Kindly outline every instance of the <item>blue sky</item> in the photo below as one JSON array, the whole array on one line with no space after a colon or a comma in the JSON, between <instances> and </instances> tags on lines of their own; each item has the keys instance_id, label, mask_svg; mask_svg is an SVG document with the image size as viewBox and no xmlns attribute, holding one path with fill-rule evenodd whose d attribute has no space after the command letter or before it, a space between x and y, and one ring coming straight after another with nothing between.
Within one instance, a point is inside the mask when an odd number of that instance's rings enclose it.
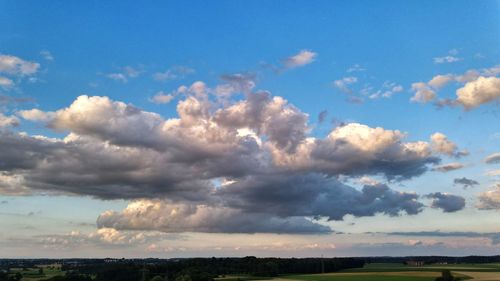
<instances>
[{"instance_id":1,"label":"blue sky","mask_svg":"<svg viewBox=\"0 0 500 281\"><path fill-rule=\"evenodd\" d=\"M500 3L496 1L286 1L160 1L148 4L133 2L0 1L0 25L4 27L0 39L0 156L6 160L0 163L0 243L5 257L94 256L140 257L277 255L281 256L450 254L455 255L498 253L500 231L497 218L500 207L500 133L499 120ZM268 92L263 106L251 111L246 111L263 90ZM287 194L290 188L311 202ZM219 224L231 218L227 228ZM208 111L198 114L198 105ZM246 149L257 149L247 156Z\"/></svg>"}]
</instances>

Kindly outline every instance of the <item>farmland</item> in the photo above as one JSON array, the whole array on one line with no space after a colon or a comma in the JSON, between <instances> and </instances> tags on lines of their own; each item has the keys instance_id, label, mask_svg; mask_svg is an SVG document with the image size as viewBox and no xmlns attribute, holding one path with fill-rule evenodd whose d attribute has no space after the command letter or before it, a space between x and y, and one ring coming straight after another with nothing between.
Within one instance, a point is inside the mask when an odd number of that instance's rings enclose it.
<instances>
[{"instance_id":1,"label":"farmland","mask_svg":"<svg viewBox=\"0 0 500 281\"><path fill-rule=\"evenodd\" d=\"M278 281L290 280L297 281L400 281L432 281L441 275L442 270L450 270L454 276L464 280L477 281L491 281L500 280L500 264L496 263L486 264L444 264L430 265L417 267L394 263L374 263L372 264L366 264L364 267L344 270L336 273L313 274L293 275L285 275L275 279Z\"/></svg>"}]
</instances>

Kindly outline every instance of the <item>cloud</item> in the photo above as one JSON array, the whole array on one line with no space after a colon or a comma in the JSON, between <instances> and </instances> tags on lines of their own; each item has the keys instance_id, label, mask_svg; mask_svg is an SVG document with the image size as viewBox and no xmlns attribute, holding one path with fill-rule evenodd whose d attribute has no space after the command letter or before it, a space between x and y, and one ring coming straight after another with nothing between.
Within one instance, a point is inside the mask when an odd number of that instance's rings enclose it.
<instances>
[{"instance_id":1,"label":"cloud","mask_svg":"<svg viewBox=\"0 0 500 281\"><path fill-rule=\"evenodd\" d=\"M443 172L447 172L460 169L464 167L465 166L461 163L460 163L454 162L456 163L448 163L436 166L432 169L435 171Z\"/></svg>"},{"instance_id":2,"label":"cloud","mask_svg":"<svg viewBox=\"0 0 500 281\"><path fill-rule=\"evenodd\" d=\"M349 73L356 72L362 72L366 70L365 68L358 64L354 64L354 65L350 67L345 71Z\"/></svg>"},{"instance_id":3,"label":"cloud","mask_svg":"<svg viewBox=\"0 0 500 281\"><path fill-rule=\"evenodd\" d=\"M166 81L180 79L184 78L189 75L194 73L195 71L194 69L184 66L176 66L161 72L157 72L153 74L153 79L157 81L165 82Z\"/></svg>"},{"instance_id":4,"label":"cloud","mask_svg":"<svg viewBox=\"0 0 500 281\"><path fill-rule=\"evenodd\" d=\"M53 55L47 50L44 50L40 52L40 54L45 60L49 61L53 61L54 59Z\"/></svg>"},{"instance_id":5,"label":"cloud","mask_svg":"<svg viewBox=\"0 0 500 281\"><path fill-rule=\"evenodd\" d=\"M454 80L454 79L453 75L448 74L446 75L437 75L432 78L427 84L434 89L439 89L443 87Z\"/></svg>"},{"instance_id":6,"label":"cloud","mask_svg":"<svg viewBox=\"0 0 500 281\"><path fill-rule=\"evenodd\" d=\"M494 153L488 156L484 159L484 162L488 164L495 164L500 163L500 153Z\"/></svg>"},{"instance_id":7,"label":"cloud","mask_svg":"<svg viewBox=\"0 0 500 281\"><path fill-rule=\"evenodd\" d=\"M370 94L369 97L371 99L385 98L389 98L393 96L394 94L402 92L405 89L400 85L396 84L395 82L385 81L382 85L381 89L380 89L374 93Z\"/></svg>"},{"instance_id":8,"label":"cloud","mask_svg":"<svg viewBox=\"0 0 500 281\"><path fill-rule=\"evenodd\" d=\"M284 60L283 63L284 67L287 69L295 68L304 66L313 62L317 56L317 53L307 50L301 50L299 53Z\"/></svg>"},{"instance_id":9,"label":"cloud","mask_svg":"<svg viewBox=\"0 0 500 281\"><path fill-rule=\"evenodd\" d=\"M79 231L74 231L64 234L55 234L35 235L26 243L33 243L41 245L45 248L53 249L57 250L66 249L70 250L75 248L93 246L111 248L115 248L122 247L127 248L139 245L147 245L151 243L166 240L175 240L180 238L174 235L158 232L128 231L120 231L110 228L101 228L95 231L86 233Z\"/></svg>"},{"instance_id":10,"label":"cloud","mask_svg":"<svg viewBox=\"0 0 500 281\"><path fill-rule=\"evenodd\" d=\"M479 185L479 182L478 182L474 180L463 177L461 178L455 178L454 180L454 184L458 184L463 186L464 189L469 187L473 187L475 185Z\"/></svg>"},{"instance_id":11,"label":"cloud","mask_svg":"<svg viewBox=\"0 0 500 281\"><path fill-rule=\"evenodd\" d=\"M126 83L130 80L129 79L138 77L142 72L142 71L137 69L130 66L126 66L122 68L120 72L105 74L105 78L106 77L113 80L118 81L125 83Z\"/></svg>"},{"instance_id":12,"label":"cloud","mask_svg":"<svg viewBox=\"0 0 500 281\"><path fill-rule=\"evenodd\" d=\"M167 201L155 200L139 200L131 203L122 212L108 211L101 214L97 220L98 227L105 227L122 230L157 230L165 232L195 232L218 233L290 233L294 234L321 233L331 233L331 228L311 221L303 217L289 217L283 218L264 213L245 213L240 210L226 207L217 207L204 205L171 203Z\"/></svg>"},{"instance_id":13,"label":"cloud","mask_svg":"<svg viewBox=\"0 0 500 281\"><path fill-rule=\"evenodd\" d=\"M477 205L477 208L483 210L500 210L500 183L496 183L495 185L490 188L492 189L482 193L478 196L479 202Z\"/></svg>"},{"instance_id":14,"label":"cloud","mask_svg":"<svg viewBox=\"0 0 500 281\"><path fill-rule=\"evenodd\" d=\"M175 97L173 94L167 94L162 91L160 91L152 98L151 99L152 102L158 104L167 104L171 102Z\"/></svg>"},{"instance_id":15,"label":"cloud","mask_svg":"<svg viewBox=\"0 0 500 281\"><path fill-rule=\"evenodd\" d=\"M321 111L318 115L318 123L320 123L320 124L324 122L328 115L328 111L326 110Z\"/></svg>"},{"instance_id":16,"label":"cloud","mask_svg":"<svg viewBox=\"0 0 500 281\"><path fill-rule=\"evenodd\" d=\"M450 232L435 230L437 231L428 231L406 232L390 232L385 234L389 235L402 236L425 237L455 237L478 238L487 238L491 239L492 245L496 245L500 244L500 233L492 232L465 232L467 231L459 232L461 231Z\"/></svg>"},{"instance_id":17,"label":"cloud","mask_svg":"<svg viewBox=\"0 0 500 281\"><path fill-rule=\"evenodd\" d=\"M401 192L390 189L387 185L379 184L371 186L365 185L361 191L320 174L275 174L266 176L254 177L248 177L219 189L216 194L230 207L244 210L250 213L259 212L263 210L281 217L305 216L318 218L325 217L329 220L340 220L347 215L352 215L357 217L370 216L380 213L392 216L397 216L404 213L411 214L417 214L422 210L423 204L417 201L418 195L414 193Z\"/></svg>"},{"instance_id":18,"label":"cloud","mask_svg":"<svg viewBox=\"0 0 500 281\"><path fill-rule=\"evenodd\" d=\"M11 127L15 127L19 126L20 122L18 118L14 116L7 116L3 114L0 111L0 130L3 128Z\"/></svg>"},{"instance_id":19,"label":"cloud","mask_svg":"<svg viewBox=\"0 0 500 281\"><path fill-rule=\"evenodd\" d=\"M455 143L449 140L447 136L441 133L437 132L438 133L434 133L431 137L431 146L433 151L450 156L459 158L457 157L465 156L469 154L467 151L463 150L460 151Z\"/></svg>"},{"instance_id":20,"label":"cloud","mask_svg":"<svg viewBox=\"0 0 500 281\"><path fill-rule=\"evenodd\" d=\"M0 75L0 87L5 88L9 88L13 86L14 85L14 81L8 78L4 77L1 77Z\"/></svg>"},{"instance_id":21,"label":"cloud","mask_svg":"<svg viewBox=\"0 0 500 281\"><path fill-rule=\"evenodd\" d=\"M80 96L66 108L47 112L36 109L19 111L18 115L28 120L40 122L59 133L67 134L64 138L52 138L8 131L0 131L0 147L10 147L0 151L0 172L5 179L1 179L0 194L28 193L86 195L103 199L123 199L140 200L152 206L158 206L158 218L165 216L165 223L150 227L165 231L229 231L221 225L224 221L210 215L219 214L239 232L322 233L329 230L318 222L319 217L338 221L346 215L360 216L416 214L424 207L416 193L398 191L381 184L366 185L360 189L340 183L338 177L352 177L375 176L392 180L401 180L419 176L441 160L426 141L408 142L404 132L355 123L345 124L334 129L324 138L312 136L308 115L281 97L273 96L268 92L247 90L241 99L220 100L219 94L200 80L188 87L184 86L178 90L181 99L177 102L177 117L166 119L160 115L108 97ZM101 216L102 226L130 225L122 221L127 217L123 211ZM177 218L168 216L169 210L185 210L186 221L173 226L169 222ZM226 77L225 82L248 85L243 76Z\"/></svg>"},{"instance_id":22,"label":"cloud","mask_svg":"<svg viewBox=\"0 0 500 281\"><path fill-rule=\"evenodd\" d=\"M334 81L333 84L334 87L345 93L350 94L352 93L352 91L348 86L357 82L358 81L357 77L349 76L350 77L345 77L341 79L337 80Z\"/></svg>"},{"instance_id":23,"label":"cloud","mask_svg":"<svg viewBox=\"0 0 500 281\"><path fill-rule=\"evenodd\" d=\"M116 81L120 81L124 83L126 83L128 80L126 75L122 73L109 73L111 74L107 74L106 77Z\"/></svg>"},{"instance_id":24,"label":"cloud","mask_svg":"<svg viewBox=\"0 0 500 281\"><path fill-rule=\"evenodd\" d=\"M446 55L448 56L439 57L435 57L433 60L435 64L450 63L456 62L461 60L462 59L451 55Z\"/></svg>"},{"instance_id":25,"label":"cloud","mask_svg":"<svg viewBox=\"0 0 500 281\"><path fill-rule=\"evenodd\" d=\"M427 198L429 198L433 199L431 206L433 208L439 208L443 210L445 212L454 212L462 210L465 206L465 198L459 196L446 193L436 192L426 195Z\"/></svg>"},{"instance_id":26,"label":"cloud","mask_svg":"<svg viewBox=\"0 0 500 281\"><path fill-rule=\"evenodd\" d=\"M455 82L455 84L464 85L456 90L456 99L449 98L439 99L434 104L439 108L446 106L453 106L462 105L467 111L476 107L482 104L488 103L497 100L500 96L500 78L496 77L500 74L500 66L496 66L479 70L473 69L469 70L460 75L454 74L435 75L429 82L417 82L412 84L412 89L415 93L411 100L416 102L427 103L437 99L437 91L451 82Z\"/></svg>"},{"instance_id":27,"label":"cloud","mask_svg":"<svg viewBox=\"0 0 500 281\"><path fill-rule=\"evenodd\" d=\"M414 83L410 86L415 93L413 97L412 96L411 101L415 102L424 103L430 102L436 98L436 94L434 90L424 82L416 82L418 83Z\"/></svg>"},{"instance_id":28,"label":"cloud","mask_svg":"<svg viewBox=\"0 0 500 281\"><path fill-rule=\"evenodd\" d=\"M490 177L499 176L500 174L500 169L496 170L491 170L487 172L486 173L487 176L492 176Z\"/></svg>"},{"instance_id":29,"label":"cloud","mask_svg":"<svg viewBox=\"0 0 500 281\"><path fill-rule=\"evenodd\" d=\"M500 78L494 77L482 77L482 76L471 82L466 83L465 86L457 90L457 101L466 109L471 109L483 104L496 100L500 99Z\"/></svg>"},{"instance_id":30,"label":"cloud","mask_svg":"<svg viewBox=\"0 0 500 281\"><path fill-rule=\"evenodd\" d=\"M12 75L27 76L35 74L39 70L40 64L38 63L27 61L15 56L9 55L0 55L0 73L3 73Z\"/></svg>"}]
</instances>

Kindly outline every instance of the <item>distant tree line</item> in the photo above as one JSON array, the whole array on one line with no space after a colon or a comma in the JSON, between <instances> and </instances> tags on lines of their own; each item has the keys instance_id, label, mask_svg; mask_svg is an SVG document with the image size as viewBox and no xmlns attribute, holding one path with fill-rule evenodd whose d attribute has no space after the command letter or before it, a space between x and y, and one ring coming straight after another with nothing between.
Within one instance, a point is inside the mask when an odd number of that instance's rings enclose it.
<instances>
[{"instance_id":1,"label":"distant tree line","mask_svg":"<svg viewBox=\"0 0 500 281\"><path fill-rule=\"evenodd\" d=\"M212 281L219 276L235 274L263 277L273 277L281 274L310 273L332 272L350 268L361 267L365 264L362 259L353 258L268 258L244 257L246 258L195 258L157 261L149 260L140 260L136 261L126 260L109 263L79 264L66 264L62 269L73 273L72 279L66 280L69 281L88 281L84 279L75 279L85 276L95 276L94 281L120 281L159 280L178 281ZM59 279L50 279L49 281L67 281Z\"/></svg>"}]
</instances>

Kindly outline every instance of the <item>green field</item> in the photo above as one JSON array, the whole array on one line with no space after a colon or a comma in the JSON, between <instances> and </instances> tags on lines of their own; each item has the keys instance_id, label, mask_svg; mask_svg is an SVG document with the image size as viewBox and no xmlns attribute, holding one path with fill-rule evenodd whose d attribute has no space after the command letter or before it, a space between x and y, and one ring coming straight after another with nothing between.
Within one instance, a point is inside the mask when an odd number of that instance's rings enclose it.
<instances>
[{"instance_id":1,"label":"green field","mask_svg":"<svg viewBox=\"0 0 500 281\"><path fill-rule=\"evenodd\" d=\"M298 281L401 281L434 281L437 277L441 275L441 271L445 269L449 269L455 277L459 277L464 280L473 281L500 281L500 264L447 264L427 265L418 267L401 264L391 263L373 263L365 265L363 268L358 268L346 270L336 273L315 274L293 275L285 275L275 279L275 281L285 281L289 280Z\"/></svg>"},{"instance_id":2,"label":"green field","mask_svg":"<svg viewBox=\"0 0 500 281\"><path fill-rule=\"evenodd\" d=\"M12 274L16 274L17 272L21 273L23 277L21 281L38 281L48 279L52 277L60 275L64 275L64 272L59 267L39 266L41 267L29 268L25 269L21 268L11 268L10 273ZM40 275L39 268L43 268L43 273L41 274Z\"/></svg>"}]
</instances>

